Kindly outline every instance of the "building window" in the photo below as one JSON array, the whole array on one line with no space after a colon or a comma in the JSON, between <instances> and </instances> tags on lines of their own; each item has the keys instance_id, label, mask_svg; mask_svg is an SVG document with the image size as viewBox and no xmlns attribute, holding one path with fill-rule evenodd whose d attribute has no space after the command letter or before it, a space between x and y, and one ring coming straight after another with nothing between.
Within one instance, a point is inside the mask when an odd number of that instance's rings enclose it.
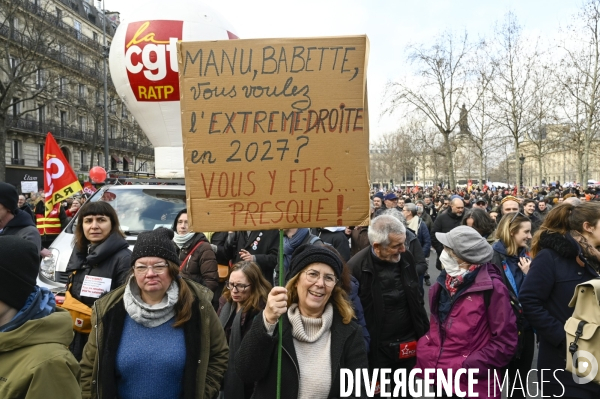
<instances>
[{"instance_id":1,"label":"building window","mask_svg":"<svg viewBox=\"0 0 600 399\"><path fill-rule=\"evenodd\" d=\"M20 112L20 107L21 103L20 102L20 98L14 97L12 99L12 113L13 117L17 118L19 116Z\"/></svg>"},{"instance_id":2,"label":"building window","mask_svg":"<svg viewBox=\"0 0 600 399\"><path fill-rule=\"evenodd\" d=\"M68 90L67 84L67 80L65 77L61 77L59 80L59 93L62 94L67 94Z\"/></svg>"},{"instance_id":3,"label":"building window","mask_svg":"<svg viewBox=\"0 0 600 399\"><path fill-rule=\"evenodd\" d=\"M38 121L40 124L44 123L45 119L45 106L43 105L38 105Z\"/></svg>"},{"instance_id":4,"label":"building window","mask_svg":"<svg viewBox=\"0 0 600 399\"><path fill-rule=\"evenodd\" d=\"M122 131L122 137L124 140L127 139L127 131L128 130L124 129Z\"/></svg>"},{"instance_id":5,"label":"building window","mask_svg":"<svg viewBox=\"0 0 600 399\"><path fill-rule=\"evenodd\" d=\"M18 67L19 63L19 59L12 56L11 55L9 59L10 61L10 66L13 72L16 72L16 68Z\"/></svg>"},{"instance_id":6,"label":"building window","mask_svg":"<svg viewBox=\"0 0 600 399\"><path fill-rule=\"evenodd\" d=\"M146 172L147 170L147 166L146 162L142 162L140 165L139 170L141 172Z\"/></svg>"},{"instance_id":7,"label":"building window","mask_svg":"<svg viewBox=\"0 0 600 399\"><path fill-rule=\"evenodd\" d=\"M56 12L58 20L62 22L62 9L58 8L56 8Z\"/></svg>"},{"instance_id":8,"label":"building window","mask_svg":"<svg viewBox=\"0 0 600 399\"><path fill-rule=\"evenodd\" d=\"M127 119L128 115L127 109L124 103L122 106L122 117Z\"/></svg>"},{"instance_id":9,"label":"building window","mask_svg":"<svg viewBox=\"0 0 600 399\"><path fill-rule=\"evenodd\" d=\"M85 116L78 116L78 125L79 131L84 132L85 132L86 128L86 123Z\"/></svg>"},{"instance_id":10,"label":"building window","mask_svg":"<svg viewBox=\"0 0 600 399\"><path fill-rule=\"evenodd\" d=\"M74 25L74 28L76 32L76 35L77 39L81 39L81 22L75 20L73 21Z\"/></svg>"},{"instance_id":11,"label":"building window","mask_svg":"<svg viewBox=\"0 0 600 399\"><path fill-rule=\"evenodd\" d=\"M85 85L83 84L79 84L78 87L78 91L79 99L83 100L84 98L85 100Z\"/></svg>"},{"instance_id":12,"label":"building window","mask_svg":"<svg viewBox=\"0 0 600 399\"><path fill-rule=\"evenodd\" d=\"M12 156L13 160L12 164L20 164L20 160L22 159L22 142L19 140L12 140Z\"/></svg>"},{"instance_id":13,"label":"building window","mask_svg":"<svg viewBox=\"0 0 600 399\"><path fill-rule=\"evenodd\" d=\"M82 150L80 152L80 163L82 166L87 164L86 152Z\"/></svg>"},{"instance_id":14,"label":"building window","mask_svg":"<svg viewBox=\"0 0 600 399\"><path fill-rule=\"evenodd\" d=\"M90 13L90 9L88 5L85 3L83 3L84 10L86 15Z\"/></svg>"},{"instance_id":15,"label":"building window","mask_svg":"<svg viewBox=\"0 0 600 399\"><path fill-rule=\"evenodd\" d=\"M115 130L115 126L114 125L110 125L110 134L109 138L112 139L116 138L115 137L115 133L114 135Z\"/></svg>"},{"instance_id":16,"label":"building window","mask_svg":"<svg viewBox=\"0 0 600 399\"><path fill-rule=\"evenodd\" d=\"M37 88L39 89L43 87L45 82L44 76L45 74L43 69L38 69L36 72L36 80Z\"/></svg>"},{"instance_id":17,"label":"building window","mask_svg":"<svg viewBox=\"0 0 600 399\"><path fill-rule=\"evenodd\" d=\"M44 165L44 157L45 145L43 144L39 144L38 147L38 160L37 158L38 163L38 167L43 167Z\"/></svg>"},{"instance_id":18,"label":"building window","mask_svg":"<svg viewBox=\"0 0 600 399\"><path fill-rule=\"evenodd\" d=\"M93 40L96 42L98 42L98 34L95 32L93 32Z\"/></svg>"}]
</instances>

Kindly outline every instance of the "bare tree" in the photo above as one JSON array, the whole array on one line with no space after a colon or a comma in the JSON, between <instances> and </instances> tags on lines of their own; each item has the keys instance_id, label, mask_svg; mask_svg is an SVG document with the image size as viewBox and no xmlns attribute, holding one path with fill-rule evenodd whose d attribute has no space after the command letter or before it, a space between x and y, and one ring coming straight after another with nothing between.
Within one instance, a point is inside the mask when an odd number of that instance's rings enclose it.
<instances>
[{"instance_id":1,"label":"bare tree","mask_svg":"<svg viewBox=\"0 0 600 399\"><path fill-rule=\"evenodd\" d=\"M533 70L532 79L534 87L534 91L532 106L530 110L532 119L534 122L526 132L525 139L532 150L527 154L536 160L538 170L537 183L538 187L542 185L544 170L544 162L548 155L556 150L560 147L565 148L562 140L564 131L560 126L556 126L557 116L557 100L559 96L559 89L555 81L553 71L557 69L551 65L544 65L543 63Z\"/></svg>"},{"instance_id":2,"label":"bare tree","mask_svg":"<svg viewBox=\"0 0 600 399\"><path fill-rule=\"evenodd\" d=\"M509 11L506 15L503 25L496 28L495 39L492 46L495 77L492 83L492 88L495 111L491 116L496 122L510 134L513 144L516 173L516 186L521 180L520 169L517 165L517 158L519 157L520 145L524 139L525 132L531 129L535 123L535 119L531 117L530 111L535 101L535 86L532 77L539 53L536 42L529 47L527 38L523 36L522 29L513 13Z\"/></svg>"},{"instance_id":3,"label":"bare tree","mask_svg":"<svg viewBox=\"0 0 600 399\"><path fill-rule=\"evenodd\" d=\"M13 0L8 2L3 2L0 11L0 181L4 181L6 177L6 157L7 121L10 115L17 117L30 112L35 112L43 106L37 104L46 102L56 90L57 84L57 78L50 65L57 60L58 55L56 49L55 36L52 31L52 26L48 22L49 13L40 5L21 0ZM36 7L35 17L24 13L24 7ZM46 9L50 3L46 2Z\"/></svg>"},{"instance_id":4,"label":"bare tree","mask_svg":"<svg viewBox=\"0 0 600 399\"><path fill-rule=\"evenodd\" d=\"M392 82L387 85L391 96L391 102L387 111L392 112L402 107L407 114L412 114L416 111L421 113L436 127L443 137L446 155L446 165L451 187L455 188L456 184L452 154L451 137L459 122L458 113L459 107L466 101L469 84L473 76L473 71L470 59L479 48L481 43L471 43L466 32L458 37L450 32L443 32L431 47L426 47L422 45L412 45L408 47L408 60L416 68L413 76L400 82Z\"/></svg>"},{"instance_id":5,"label":"bare tree","mask_svg":"<svg viewBox=\"0 0 600 399\"><path fill-rule=\"evenodd\" d=\"M573 149L583 156L578 157L578 179L581 183L583 188L587 188L591 148L592 143L598 138L598 113L600 97L600 0L588 0L574 18L574 22L566 30L561 47L564 53L561 68L565 73L559 73L558 77L566 95L563 105L566 117L571 124L570 136Z\"/></svg>"}]
</instances>

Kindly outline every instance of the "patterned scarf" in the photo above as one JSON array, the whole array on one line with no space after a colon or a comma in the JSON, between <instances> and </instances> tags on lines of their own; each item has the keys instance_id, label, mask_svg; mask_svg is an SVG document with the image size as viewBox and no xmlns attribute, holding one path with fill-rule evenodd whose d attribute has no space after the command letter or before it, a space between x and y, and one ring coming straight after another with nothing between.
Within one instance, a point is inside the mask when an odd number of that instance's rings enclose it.
<instances>
[{"instance_id":1,"label":"patterned scarf","mask_svg":"<svg viewBox=\"0 0 600 399\"><path fill-rule=\"evenodd\" d=\"M474 264L469 266L468 270L465 274L454 277L447 274L445 282L446 287L451 297L455 295L458 290L463 284L467 276L474 271L480 267L481 267L481 264Z\"/></svg>"},{"instance_id":2,"label":"patterned scarf","mask_svg":"<svg viewBox=\"0 0 600 399\"><path fill-rule=\"evenodd\" d=\"M600 251L589 243L585 237L580 233L574 230L569 233L577 241L581 248L586 260L595 271L600 274Z\"/></svg>"}]
</instances>

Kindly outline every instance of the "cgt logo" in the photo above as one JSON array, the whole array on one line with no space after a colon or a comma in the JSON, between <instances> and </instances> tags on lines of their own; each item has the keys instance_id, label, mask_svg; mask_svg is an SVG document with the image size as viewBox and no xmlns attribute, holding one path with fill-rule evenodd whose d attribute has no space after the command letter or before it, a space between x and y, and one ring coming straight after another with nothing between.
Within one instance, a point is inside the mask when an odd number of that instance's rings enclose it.
<instances>
[{"instance_id":1,"label":"cgt logo","mask_svg":"<svg viewBox=\"0 0 600 399\"><path fill-rule=\"evenodd\" d=\"M178 71L176 47L177 42L182 39L182 33L183 21L157 20L153 21L136 22L128 24L125 40L125 63L129 81L137 101L179 101L179 92Z\"/></svg>"}]
</instances>

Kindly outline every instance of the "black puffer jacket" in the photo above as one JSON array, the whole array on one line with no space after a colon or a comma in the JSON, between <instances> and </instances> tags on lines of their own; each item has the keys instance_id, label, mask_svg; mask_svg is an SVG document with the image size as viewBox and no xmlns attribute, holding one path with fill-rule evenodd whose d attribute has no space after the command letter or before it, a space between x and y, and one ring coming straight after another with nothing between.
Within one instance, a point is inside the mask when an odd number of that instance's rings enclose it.
<instances>
[{"instance_id":1,"label":"black puffer jacket","mask_svg":"<svg viewBox=\"0 0 600 399\"><path fill-rule=\"evenodd\" d=\"M67 272L78 271L75 275L70 277L72 284L70 291L73 297L90 306L94 303L97 298L85 297L81 297L80 292L86 275L108 278L112 279L111 284L111 291L125 283L127 277L131 269L131 251L128 249L129 245L125 239L118 233L112 233L105 241L98 245L90 247L89 253L81 253L74 249L67 266Z\"/></svg>"},{"instance_id":2,"label":"black puffer jacket","mask_svg":"<svg viewBox=\"0 0 600 399\"><path fill-rule=\"evenodd\" d=\"M0 235L14 235L25 239L35 244L39 252L41 249L41 238L38 230L35 224L27 213L21 210L17 210L12 220L8 222L4 229L0 233Z\"/></svg>"}]
</instances>

